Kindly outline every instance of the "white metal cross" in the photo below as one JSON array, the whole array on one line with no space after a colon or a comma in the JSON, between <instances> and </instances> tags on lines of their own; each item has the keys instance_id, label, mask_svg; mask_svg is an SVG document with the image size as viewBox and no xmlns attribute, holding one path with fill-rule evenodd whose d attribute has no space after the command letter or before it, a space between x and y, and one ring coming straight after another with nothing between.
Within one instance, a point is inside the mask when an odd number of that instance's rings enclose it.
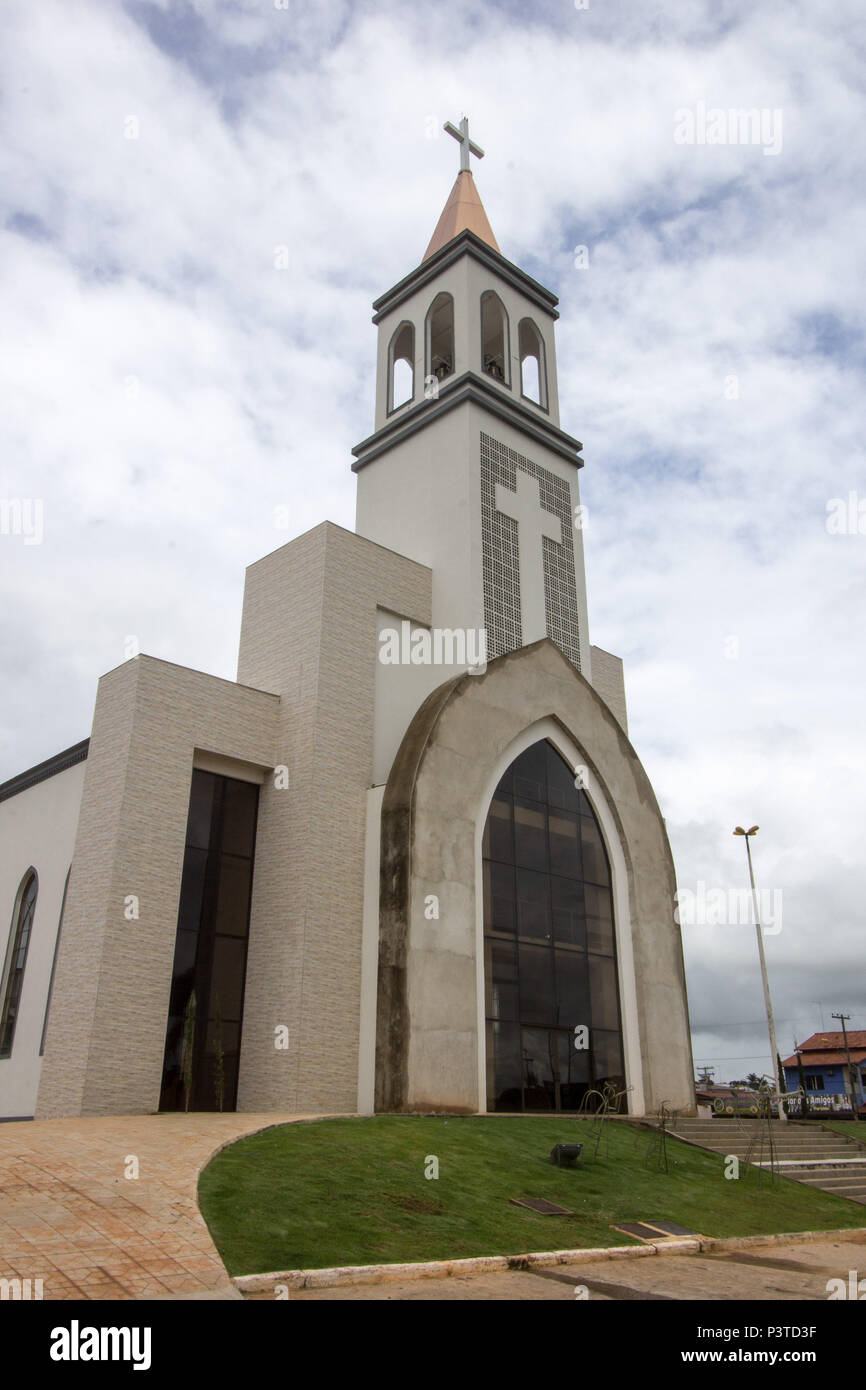
<instances>
[{"instance_id":1,"label":"white metal cross","mask_svg":"<svg viewBox=\"0 0 866 1390\"><path fill-rule=\"evenodd\" d=\"M445 122L443 129L460 143L460 171L470 171L470 154L474 154L478 158L484 158L484 151L474 142L469 137L469 123L468 118L464 116L460 122L459 128L449 121Z\"/></svg>"},{"instance_id":2,"label":"white metal cross","mask_svg":"<svg viewBox=\"0 0 866 1390\"><path fill-rule=\"evenodd\" d=\"M541 506L539 481L518 469L516 479L516 493L497 484L495 491L495 509L518 522L519 573L522 639L523 644L527 645L547 635L543 564L543 536L562 545L562 522Z\"/></svg>"}]
</instances>

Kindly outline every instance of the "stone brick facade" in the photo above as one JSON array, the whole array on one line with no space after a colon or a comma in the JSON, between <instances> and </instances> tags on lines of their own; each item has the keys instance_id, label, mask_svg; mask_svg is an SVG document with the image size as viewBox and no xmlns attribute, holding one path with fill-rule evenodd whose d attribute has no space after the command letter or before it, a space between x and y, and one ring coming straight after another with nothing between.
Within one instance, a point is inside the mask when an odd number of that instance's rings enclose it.
<instances>
[{"instance_id":1,"label":"stone brick facade","mask_svg":"<svg viewBox=\"0 0 866 1390\"><path fill-rule=\"evenodd\" d=\"M357 1103L366 794L372 779L377 608L386 608L423 624L430 621L430 570L327 522L249 568L245 597L238 685L142 656L102 678L98 693L37 1110L39 1116L152 1112L158 1106L191 775L198 749L220 755L266 774L261 787L237 1108L355 1110ZM274 1048L276 1026L289 1029L289 1050ZM128 898L138 901L138 920L125 917ZM288 786L272 771L286 767Z\"/></svg>"},{"instance_id":2,"label":"stone brick facade","mask_svg":"<svg viewBox=\"0 0 866 1390\"><path fill-rule=\"evenodd\" d=\"M270 769L274 761L278 697L141 655L108 674L99 683L73 862L65 910L36 1116L150 1113L158 1108L191 777L196 747ZM132 895L138 900L138 920L126 917Z\"/></svg>"},{"instance_id":3,"label":"stone brick facade","mask_svg":"<svg viewBox=\"0 0 866 1390\"><path fill-rule=\"evenodd\" d=\"M372 781L377 606L422 623L430 622L430 570L327 522L248 568L238 671L238 679L279 692L275 761L288 769L288 787L278 790L272 779L263 786L260 804L238 1105L240 1109L353 1110L357 1107L366 797ZM274 1048L274 1028L282 1023L289 1028L289 1050Z\"/></svg>"}]
</instances>

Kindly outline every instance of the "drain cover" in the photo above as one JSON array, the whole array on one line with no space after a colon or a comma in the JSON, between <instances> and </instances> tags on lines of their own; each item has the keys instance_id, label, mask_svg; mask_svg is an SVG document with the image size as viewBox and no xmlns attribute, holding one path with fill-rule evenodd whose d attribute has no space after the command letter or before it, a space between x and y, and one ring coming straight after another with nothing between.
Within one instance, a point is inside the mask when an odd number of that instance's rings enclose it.
<instances>
[{"instance_id":1,"label":"drain cover","mask_svg":"<svg viewBox=\"0 0 866 1390\"><path fill-rule=\"evenodd\" d=\"M512 1198L508 1200L513 1204L528 1208L540 1214L574 1216L573 1212L544 1199L518 1199Z\"/></svg>"},{"instance_id":2,"label":"drain cover","mask_svg":"<svg viewBox=\"0 0 866 1390\"><path fill-rule=\"evenodd\" d=\"M669 1221L660 1220L651 1222L623 1222L613 1226L613 1229L645 1241L656 1242L660 1239L667 1239L679 1236L693 1235L697 1233L690 1229Z\"/></svg>"},{"instance_id":3,"label":"drain cover","mask_svg":"<svg viewBox=\"0 0 866 1390\"><path fill-rule=\"evenodd\" d=\"M624 1222L611 1228L645 1241L657 1241L659 1238L659 1231L650 1226L640 1222Z\"/></svg>"}]
</instances>

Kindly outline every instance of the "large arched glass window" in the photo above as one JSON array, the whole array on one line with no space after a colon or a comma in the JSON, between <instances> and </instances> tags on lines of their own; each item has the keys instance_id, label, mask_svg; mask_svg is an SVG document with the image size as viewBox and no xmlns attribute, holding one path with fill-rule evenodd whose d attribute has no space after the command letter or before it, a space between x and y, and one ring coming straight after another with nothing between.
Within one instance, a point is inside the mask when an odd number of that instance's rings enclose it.
<instances>
[{"instance_id":1,"label":"large arched glass window","mask_svg":"<svg viewBox=\"0 0 866 1390\"><path fill-rule=\"evenodd\" d=\"M526 318L520 321L518 332L522 395L547 410L547 391L546 372L543 340L535 324L531 319Z\"/></svg>"},{"instance_id":2,"label":"large arched glass window","mask_svg":"<svg viewBox=\"0 0 866 1390\"><path fill-rule=\"evenodd\" d=\"M403 322L397 329L392 338L389 351L389 394L388 409L389 413L412 400L414 395L414 326L408 322Z\"/></svg>"},{"instance_id":3,"label":"large arched glass window","mask_svg":"<svg viewBox=\"0 0 866 1390\"><path fill-rule=\"evenodd\" d=\"M43 1027L39 1052L40 1056L44 1055L48 1021L56 970L57 960L63 924L63 920L71 870L71 864L65 879L60 911L51 972L43 1022Z\"/></svg>"},{"instance_id":4,"label":"large arched glass window","mask_svg":"<svg viewBox=\"0 0 866 1390\"><path fill-rule=\"evenodd\" d=\"M431 375L441 381L454 372L454 308L452 296L445 291L436 296L429 309L426 320L426 329L427 375Z\"/></svg>"},{"instance_id":5,"label":"large arched glass window","mask_svg":"<svg viewBox=\"0 0 866 1390\"><path fill-rule=\"evenodd\" d=\"M510 385L509 370L508 321L505 308L498 296L492 291L486 291L481 297L482 366L484 372L507 385Z\"/></svg>"},{"instance_id":6,"label":"large arched glass window","mask_svg":"<svg viewBox=\"0 0 866 1390\"><path fill-rule=\"evenodd\" d=\"M35 870L31 867L24 876L16 898L2 983L2 1012L0 1016L0 1058L10 1057L12 1049L19 1009L23 980L32 928L38 889L38 878Z\"/></svg>"},{"instance_id":7,"label":"large arched glass window","mask_svg":"<svg viewBox=\"0 0 866 1390\"><path fill-rule=\"evenodd\" d=\"M484 831L483 850L487 1101L488 1111L576 1111L587 1091L611 1083L619 1092L625 1088L610 869L598 823L585 793L575 788L572 770L548 742L540 741L521 754L502 778L494 794Z\"/></svg>"}]
</instances>

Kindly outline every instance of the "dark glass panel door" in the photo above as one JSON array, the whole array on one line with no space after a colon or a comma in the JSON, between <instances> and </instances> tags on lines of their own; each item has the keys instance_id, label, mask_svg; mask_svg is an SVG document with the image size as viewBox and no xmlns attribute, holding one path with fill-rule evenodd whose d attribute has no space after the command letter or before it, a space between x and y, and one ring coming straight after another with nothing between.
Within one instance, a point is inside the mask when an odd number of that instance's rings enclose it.
<instances>
[{"instance_id":1,"label":"dark glass panel door","mask_svg":"<svg viewBox=\"0 0 866 1390\"><path fill-rule=\"evenodd\" d=\"M572 771L550 744L542 740L519 757L501 780L493 797L483 839L483 858L488 1110L577 1110L588 1090L609 1083L624 1090L620 1015L609 864L601 833L586 794L575 786ZM588 1029L590 1047L576 1046L576 1029Z\"/></svg>"},{"instance_id":2,"label":"dark glass panel door","mask_svg":"<svg viewBox=\"0 0 866 1390\"><path fill-rule=\"evenodd\" d=\"M257 785L197 770L193 773L163 1069L160 1109L233 1110L236 1104L258 795Z\"/></svg>"}]
</instances>

